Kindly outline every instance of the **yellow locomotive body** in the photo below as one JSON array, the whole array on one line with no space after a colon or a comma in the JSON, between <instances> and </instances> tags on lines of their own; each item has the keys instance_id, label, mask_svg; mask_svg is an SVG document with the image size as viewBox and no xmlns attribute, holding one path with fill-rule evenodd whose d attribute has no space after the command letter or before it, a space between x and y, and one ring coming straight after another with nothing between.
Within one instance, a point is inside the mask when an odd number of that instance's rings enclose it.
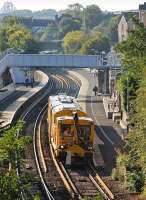
<instances>
[{"instance_id":1,"label":"yellow locomotive body","mask_svg":"<svg viewBox=\"0 0 146 200\"><path fill-rule=\"evenodd\" d=\"M74 97L68 96L65 94L61 94L56 96L51 96L49 97L48 112L49 134L49 138L54 150L56 156L61 158L65 156L66 158L67 154L71 154L71 161L72 161L76 158L92 158L93 150L94 128L94 124L92 119L87 116L87 113L84 112Z\"/></svg>"}]
</instances>

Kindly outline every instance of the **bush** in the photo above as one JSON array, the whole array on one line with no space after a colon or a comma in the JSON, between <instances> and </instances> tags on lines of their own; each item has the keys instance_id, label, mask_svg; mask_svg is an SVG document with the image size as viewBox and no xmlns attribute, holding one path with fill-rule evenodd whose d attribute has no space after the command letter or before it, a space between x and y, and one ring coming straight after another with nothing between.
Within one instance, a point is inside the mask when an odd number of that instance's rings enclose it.
<instances>
[{"instance_id":1,"label":"bush","mask_svg":"<svg viewBox=\"0 0 146 200\"><path fill-rule=\"evenodd\" d=\"M113 180L118 180L119 178L119 174L117 169L115 167L112 171L112 172L111 176Z\"/></svg>"}]
</instances>

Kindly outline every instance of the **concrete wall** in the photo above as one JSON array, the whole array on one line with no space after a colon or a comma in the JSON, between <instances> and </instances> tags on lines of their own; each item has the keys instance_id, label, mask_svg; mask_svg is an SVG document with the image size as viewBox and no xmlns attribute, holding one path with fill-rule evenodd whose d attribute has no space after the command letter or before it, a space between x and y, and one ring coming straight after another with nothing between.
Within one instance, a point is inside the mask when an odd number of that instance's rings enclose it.
<instances>
[{"instance_id":1,"label":"concrete wall","mask_svg":"<svg viewBox=\"0 0 146 200\"><path fill-rule=\"evenodd\" d=\"M18 82L18 84L21 83L25 83L25 72L18 68L11 68L10 71L13 82L17 84Z\"/></svg>"},{"instance_id":2,"label":"concrete wall","mask_svg":"<svg viewBox=\"0 0 146 200\"><path fill-rule=\"evenodd\" d=\"M101 70L98 70L98 92L104 94L109 94L109 70L103 70L105 71Z\"/></svg>"},{"instance_id":3,"label":"concrete wall","mask_svg":"<svg viewBox=\"0 0 146 200\"><path fill-rule=\"evenodd\" d=\"M0 78L0 90L3 86L3 81L1 77Z\"/></svg>"},{"instance_id":4,"label":"concrete wall","mask_svg":"<svg viewBox=\"0 0 146 200\"><path fill-rule=\"evenodd\" d=\"M18 68L11 68L10 71L12 79L14 83L19 84L25 83L26 77L29 81L30 84L33 79L34 77L37 82L37 77L35 73L34 75L34 70L29 68L22 68L24 69ZM35 74L35 78L34 76Z\"/></svg>"}]
</instances>

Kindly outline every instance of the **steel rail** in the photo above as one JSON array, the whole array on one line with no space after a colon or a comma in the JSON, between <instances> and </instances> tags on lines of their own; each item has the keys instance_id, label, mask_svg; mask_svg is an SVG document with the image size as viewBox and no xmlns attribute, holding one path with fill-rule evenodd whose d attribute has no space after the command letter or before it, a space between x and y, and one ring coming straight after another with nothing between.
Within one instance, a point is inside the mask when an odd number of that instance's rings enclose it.
<instances>
[{"instance_id":1,"label":"steel rail","mask_svg":"<svg viewBox=\"0 0 146 200\"><path fill-rule=\"evenodd\" d=\"M27 110L27 111L24 112L21 116L22 121L26 121L25 120L30 113L34 108L47 94L45 93L42 97L37 99L37 101L35 101L35 103L30 106ZM22 200L27 200L27 199L24 189L22 189L21 194ZM53 86L53 82L51 82L51 86L49 88L49 92ZM16 170L18 175L20 174L19 171L18 167ZM20 131L17 135L18 138L20 134ZM48 94L48 91L47 92Z\"/></svg>"},{"instance_id":2,"label":"steel rail","mask_svg":"<svg viewBox=\"0 0 146 200\"><path fill-rule=\"evenodd\" d=\"M34 151L35 159L36 164L38 173L41 180L42 185L45 191L47 198L47 199L51 200L55 199L54 198L48 188L45 180L43 176L42 169L41 171L40 160L38 159L41 159L42 164L45 172L47 172L47 168L44 157L42 148L41 139L40 134L41 136L40 130L41 132L41 124L44 117L45 111L47 107L48 104L46 104L40 112L35 123L33 138L33 147ZM59 81L61 86L56 93L63 91L64 87L64 83L67 87L67 91L66 91L68 94L71 89L70 84L65 79L65 78L60 75L54 76L53 74L53 77ZM38 154L37 143L37 129L38 131L38 139L39 153L41 157L42 158L39 158ZM67 186L67 182L66 182L65 186L70 187L68 186ZM79 82L77 85L79 86ZM76 92L77 94L77 91Z\"/></svg>"},{"instance_id":3,"label":"steel rail","mask_svg":"<svg viewBox=\"0 0 146 200\"><path fill-rule=\"evenodd\" d=\"M39 149L40 151L41 159L43 163L43 167L45 172L47 172L47 169L45 161L43 154L43 152L42 148L40 135L41 133L40 134L41 129L40 129L43 118L48 105L48 102L42 109L39 114L36 120L34 128L33 141L33 145L35 160L40 179L41 179L41 183L45 191L45 193L47 197L48 200L55 200L48 188L43 176L43 175L40 164L39 159L37 145L37 134L36 136L37 132L37 128L38 130L38 140L40 149ZM63 89L63 83L62 79L61 79L57 76L52 76L55 78L61 83L61 86L56 93L57 93Z\"/></svg>"},{"instance_id":4,"label":"steel rail","mask_svg":"<svg viewBox=\"0 0 146 200\"><path fill-rule=\"evenodd\" d=\"M53 160L58 171L64 183L64 184L72 196L76 196L76 197L81 198L80 192L78 190L76 186L72 180L71 179L68 173L64 167L62 167L61 163L58 163L53 153L53 150L51 146L50 147L50 148ZM49 200L52 198L54 198L49 190L45 181L42 174L41 169L39 162L39 159L37 154L36 143L36 132L38 131L34 131L34 139L33 137L34 145L35 145L34 148L35 155L37 167L42 184L46 191L47 197ZM42 160L45 171L47 171L47 169L46 164L44 159L43 154L40 138L40 129L42 121L43 118L45 113L45 109L47 108L47 103L43 108L39 114L35 124L35 130L38 126L39 141L41 160ZM103 195L105 199L110 200L114 198L109 198L106 192L105 191L105 186L104 188L102 187L106 185L102 183L102 184L97 183L97 180L92 176L90 172L88 172L88 175L92 183L98 188L99 192ZM68 93L70 88L68 83L60 76L55 77L60 81L63 88L63 83L64 81L67 86L68 84ZM38 120L40 124L38 124L37 126ZM76 92L76 96L77 94L79 92ZM101 178L100 181L101 183ZM107 187L106 188L107 190ZM74 195L73 194L74 192Z\"/></svg>"},{"instance_id":5,"label":"steel rail","mask_svg":"<svg viewBox=\"0 0 146 200\"><path fill-rule=\"evenodd\" d=\"M34 129L33 140L33 144L35 159L36 164L40 179L44 189L45 189L45 194L46 192L47 198L49 200L55 200L48 188L46 183L43 177L43 175L40 167L38 154L37 151L37 146L36 144L37 140L36 142L37 127L40 126L41 122L42 122L43 116L45 112L46 108L48 104L46 104L43 108L39 114L35 123Z\"/></svg>"}]
</instances>

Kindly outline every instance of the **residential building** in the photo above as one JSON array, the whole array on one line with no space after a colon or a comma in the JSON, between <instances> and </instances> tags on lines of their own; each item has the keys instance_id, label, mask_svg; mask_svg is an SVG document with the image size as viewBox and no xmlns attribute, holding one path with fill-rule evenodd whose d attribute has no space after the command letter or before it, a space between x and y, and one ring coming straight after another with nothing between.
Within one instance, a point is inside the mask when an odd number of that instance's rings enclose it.
<instances>
[{"instance_id":1,"label":"residential building","mask_svg":"<svg viewBox=\"0 0 146 200\"><path fill-rule=\"evenodd\" d=\"M14 12L16 9L15 5L10 1L6 1L6 3L5 1L0 11L0 13L6 14L12 12Z\"/></svg>"},{"instance_id":2,"label":"residential building","mask_svg":"<svg viewBox=\"0 0 146 200\"><path fill-rule=\"evenodd\" d=\"M146 26L146 2L143 3L145 4L140 4L139 7L139 18L140 22L144 24L145 28Z\"/></svg>"},{"instance_id":3,"label":"residential building","mask_svg":"<svg viewBox=\"0 0 146 200\"><path fill-rule=\"evenodd\" d=\"M146 26L146 2L143 3L145 4L140 4L139 7L139 11L123 12L121 15L118 25L118 41L121 42L127 40L129 32L135 28L134 21L133 23L132 16L138 16L139 13L139 22L144 24L145 28Z\"/></svg>"},{"instance_id":4,"label":"residential building","mask_svg":"<svg viewBox=\"0 0 146 200\"><path fill-rule=\"evenodd\" d=\"M128 24L124 15L122 15L119 22L118 27L118 41L121 42L125 40L127 40L128 36Z\"/></svg>"},{"instance_id":5,"label":"residential building","mask_svg":"<svg viewBox=\"0 0 146 200\"><path fill-rule=\"evenodd\" d=\"M127 40L129 32L135 28L135 25L132 18L133 15L137 15L138 14L137 12L133 13L128 13L130 12L126 13L126 12L122 14L119 21L118 26L118 41L121 42Z\"/></svg>"}]
</instances>

